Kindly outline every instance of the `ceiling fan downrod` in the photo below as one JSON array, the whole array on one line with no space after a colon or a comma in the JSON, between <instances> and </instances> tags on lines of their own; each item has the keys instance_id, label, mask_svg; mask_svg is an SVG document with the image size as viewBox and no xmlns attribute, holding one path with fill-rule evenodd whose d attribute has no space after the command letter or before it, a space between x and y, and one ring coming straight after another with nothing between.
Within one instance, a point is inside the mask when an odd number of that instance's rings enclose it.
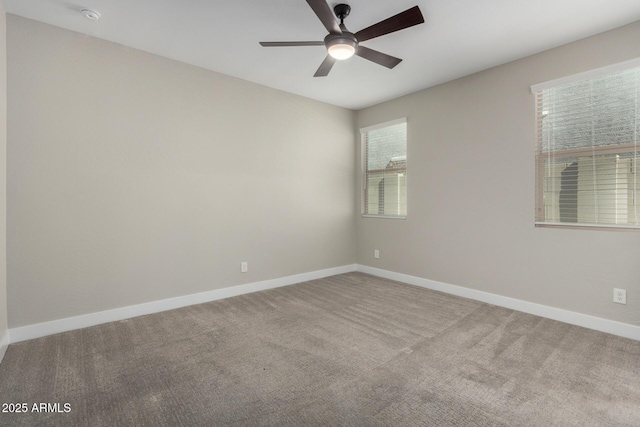
<instances>
[{"instance_id":1,"label":"ceiling fan downrod","mask_svg":"<svg viewBox=\"0 0 640 427\"><path fill-rule=\"evenodd\" d=\"M334 12L336 16L340 19L340 26L342 27L344 23L344 19L348 16L351 10L350 6L346 4L339 4L334 7Z\"/></svg>"}]
</instances>

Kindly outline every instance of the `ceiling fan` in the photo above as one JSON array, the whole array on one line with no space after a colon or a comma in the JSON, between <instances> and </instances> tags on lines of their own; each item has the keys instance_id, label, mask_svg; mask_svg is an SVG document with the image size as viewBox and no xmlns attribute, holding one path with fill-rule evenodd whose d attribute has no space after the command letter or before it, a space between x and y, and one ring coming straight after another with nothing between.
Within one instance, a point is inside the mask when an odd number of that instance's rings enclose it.
<instances>
[{"instance_id":1,"label":"ceiling fan","mask_svg":"<svg viewBox=\"0 0 640 427\"><path fill-rule=\"evenodd\" d=\"M346 4L338 4L332 9L341 23L337 22L326 0L306 0L329 33L322 41L263 42L259 44L265 47L312 46L325 46L328 54L314 75L314 77L320 77L327 76L336 61L350 58L354 54L390 69L391 70L403 60L360 45L359 43L425 22L418 5L354 33L349 32L344 24L344 19L349 15L351 8Z\"/></svg>"}]
</instances>

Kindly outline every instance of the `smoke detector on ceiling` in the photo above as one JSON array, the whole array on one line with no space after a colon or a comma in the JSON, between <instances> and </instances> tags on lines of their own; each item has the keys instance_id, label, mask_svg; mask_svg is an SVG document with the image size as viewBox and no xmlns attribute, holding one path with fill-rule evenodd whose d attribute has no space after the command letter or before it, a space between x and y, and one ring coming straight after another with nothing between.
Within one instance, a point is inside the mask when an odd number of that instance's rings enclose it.
<instances>
[{"instance_id":1,"label":"smoke detector on ceiling","mask_svg":"<svg viewBox=\"0 0 640 427\"><path fill-rule=\"evenodd\" d=\"M101 15L99 12L93 10L87 9L82 9L81 11L82 15L89 19L93 21L96 21L100 19Z\"/></svg>"}]
</instances>

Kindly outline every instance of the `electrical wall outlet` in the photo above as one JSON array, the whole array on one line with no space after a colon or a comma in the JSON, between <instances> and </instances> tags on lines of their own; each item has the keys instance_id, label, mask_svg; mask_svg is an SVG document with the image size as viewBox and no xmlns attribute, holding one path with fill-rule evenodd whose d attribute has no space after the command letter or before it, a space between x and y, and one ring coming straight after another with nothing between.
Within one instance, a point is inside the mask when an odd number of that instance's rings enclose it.
<instances>
[{"instance_id":1,"label":"electrical wall outlet","mask_svg":"<svg viewBox=\"0 0 640 427\"><path fill-rule=\"evenodd\" d=\"M248 272L248 262L241 262L241 273L245 273Z\"/></svg>"},{"instance_id":2,"label":"electrical wall outlet","mask_svg":"<svg viewBox=\"0 0 640 427\"><path fill-rule=\"evenodd\" d=\"M380 257L380 255L379 250L375 249L374 252L374 258L379 259Z\"/></svg>"},{"instance_id":3,"label":"electrical wall outlet","mask_svg":"<svg viewBox=\"0 0 640 427\"><path fill-rule=\"evenodd\" d=\"M622 304L626 304L626 290L622 289L614 288L613 293L613 302L616 303Z\"/></svg>"}]
</instances>

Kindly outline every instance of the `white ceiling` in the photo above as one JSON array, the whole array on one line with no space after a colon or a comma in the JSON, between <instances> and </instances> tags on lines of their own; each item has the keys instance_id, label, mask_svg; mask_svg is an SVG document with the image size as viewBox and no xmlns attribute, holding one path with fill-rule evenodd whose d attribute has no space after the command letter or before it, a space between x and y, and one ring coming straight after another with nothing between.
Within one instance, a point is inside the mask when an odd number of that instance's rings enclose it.
<instances>
[{"instance_id":1,"label":"white ceiling","mask_svg":"<svg viewBox=\"0 0 640 427\"><path fill-rule=\"evenodd\" d=\"M323 40L327 31L304 0L2 0L7 12L83 33L299 95L352 109L358 109L423 89L629 23L640 20L640 0L345 0L353 9L344 24L354 32L418 4L425 18L426 23L368 41L363 45L403 59L397 67L391 70L358 57L336 63L328 77L314 78L314 73L326 55L324 46L266 48L259 46L258 41ZM79 14L82 8L94 9L102 14L99 21L91 21ZM329 0L330 7L342 2Z\"/></svg>"}]
</instances>

